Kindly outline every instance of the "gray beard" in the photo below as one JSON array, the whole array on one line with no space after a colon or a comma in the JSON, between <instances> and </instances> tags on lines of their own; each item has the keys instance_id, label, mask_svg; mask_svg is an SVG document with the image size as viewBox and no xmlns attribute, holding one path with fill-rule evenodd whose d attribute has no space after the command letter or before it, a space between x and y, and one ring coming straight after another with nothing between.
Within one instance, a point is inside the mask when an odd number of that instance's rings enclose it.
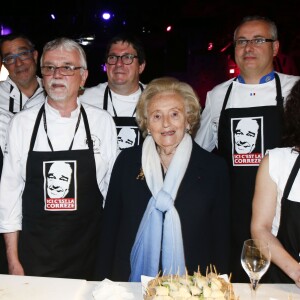
<instances>
[{"instance_id":1,"label":"gray beard","mask_svg":"<svg viewBox=\"0 0 300 300\"><path fill-rule=\"evenodd\" d=\"M58 96L53 93L48 93L48 95L53 101L60 102L65 100L66 99L66 95L62 96Z\"/></svg>"}]
</instances>

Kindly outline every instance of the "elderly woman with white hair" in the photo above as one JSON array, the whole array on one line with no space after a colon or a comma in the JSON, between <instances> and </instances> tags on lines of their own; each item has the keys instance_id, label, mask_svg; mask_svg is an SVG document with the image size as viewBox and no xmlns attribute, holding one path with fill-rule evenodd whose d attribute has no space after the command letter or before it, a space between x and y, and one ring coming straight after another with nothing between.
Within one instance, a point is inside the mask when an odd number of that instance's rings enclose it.
<instances>
[{"instance_id":1,"label":"elderly woman with white hair","mask_svg":"<svg viewBox=\"0 0 300 300\"><path fill-rule=\"evenodd\" d=\"M97 279L109 278L118 281L140 281L141 275L155 276L161 271L167 274L184 274L187 268L191 273L199 268L204 272L209 264L215 265L220 272L228 272L229 250L229 186L227 168L225 161L201 148L193 141L192 136L199 125L200 113L199 100L190 85L172 78L166 77L152 80L142 94L137 105L137 122L145 137L144 145L124 150L118 157L114 166L108 192L102 226L100 249L100 259L97 266Z\"/></svg>"}]
</instances>

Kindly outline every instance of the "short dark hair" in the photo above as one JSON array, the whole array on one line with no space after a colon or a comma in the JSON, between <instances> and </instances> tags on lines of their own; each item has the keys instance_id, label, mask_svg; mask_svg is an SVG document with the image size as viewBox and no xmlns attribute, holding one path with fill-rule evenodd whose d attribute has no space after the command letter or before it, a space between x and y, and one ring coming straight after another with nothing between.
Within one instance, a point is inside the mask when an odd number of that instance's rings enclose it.
<instances>
[{"instance_id":1,"label":"short dark hair","mask_svg":"<svg viewBox=\"0 0 300 300\"><path fill-rule=\"evenodd\" d=\"M300 151L300 79L294 85L291 90L287 97L285 106L284 111L284 124L283 145L285 147L296 147Z\"/></svg>"},{"instance_id":2,"label":"short dark hair","mask_svg":"<svg viewBox=\"0 0 300 300\"><path fill-rule=\"evenodd\" d=\"M1 37L0 42L0 53L1 57L3 57L2 48L3 43L7 41L12 41L18 38L26 40L26 41L31 49L34 49L35 47L35 46L31 40L25 35L20 33L15 33L13 34L9 34Z\"/></svg>"},{"instance_id":3,"label":"short dark hair","mask_svg":"<svg viewBox=\"0 0 300 300\"><path fill-rule=\"evenodd\" d=\"M105 55L105 62L107 57L108 56L112 45L117 43L120 42L125 43L123 42L130 44L136 50L138 58L138 61L140 65L144 63L146 58L144 48L142 43L138 37L131 33L125 32L121 33L120 33L111 39L110 39L107 45Z\"/></svg>"}]
</instances>

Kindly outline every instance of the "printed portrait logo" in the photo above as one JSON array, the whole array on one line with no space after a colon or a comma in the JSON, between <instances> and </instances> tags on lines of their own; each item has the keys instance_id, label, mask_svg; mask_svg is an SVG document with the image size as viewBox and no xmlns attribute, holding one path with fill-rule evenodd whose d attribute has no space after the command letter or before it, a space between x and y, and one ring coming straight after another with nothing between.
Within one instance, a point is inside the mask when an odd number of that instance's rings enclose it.
<instances>
[{"instance_id":1,"label":"printed portrait logo","mask_svg":"<svg viewBox=\"0 0 300 300\"><path fill-rule=\"evenodd\" d=\"M231 119L232 150L233 164L235 166L258 166L263 156L264 151L263 138L263 117L255 117L253 118L235 118Z\"/></svg>"},{"instance_id":2,"label":"printed portrait logo","mask_svg":"<svg viewBox=\"0 0 300 300\"><path fill-rule=\"evenodd\" d=\"M76 174L77 168L76 161L49 161L44 163L43 167L44 179L44 194L45 210L52 211L68 211L77 209L76 184Z\"/></svg>"},{"instance_id":3,"label":"printed portrait logo","mask_svg":"<svg viewBox=\"0 0 300 300\"><path fill-rule=\"evenodd\" d=\"M139 131L137 127L136 128L130 127L117 127L118 137L117 135L118 145L119 149L122 150L138 145L140 132Z\"/></svg>"},{"instance_id":4,"label":"printed portrait logo","mask_svg":"<svg viewBox=\"0 0 300 300\"><path fill-rule=\"evenodd\" d=\"M98 153L99 155L100 151L101 142L100 140L97 136L93 135L91 135L91 137L93 145L93 150L95 154ZM86 140L85 138L85 143L88 144L87 138Z\"/></svg>"}]
</instances>

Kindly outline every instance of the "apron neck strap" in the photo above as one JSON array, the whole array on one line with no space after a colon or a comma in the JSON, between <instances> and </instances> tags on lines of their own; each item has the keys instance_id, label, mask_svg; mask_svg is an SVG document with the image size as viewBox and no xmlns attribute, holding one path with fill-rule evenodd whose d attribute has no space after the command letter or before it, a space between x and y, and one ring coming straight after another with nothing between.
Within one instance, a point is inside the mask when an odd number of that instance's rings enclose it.
<instances>
[{"instance_id":1,"label":"apron neck strap","mask_svg":"<svg viewBox=\"0 0 300 300\"><path fill-rule=\"evenodd\" d=\"M43 104L38 113L36 121L34 127L31 139L29 151L32 151L34 146L39 126L42 116L43 118L43 123L49 146L52 152L53 151L54 151L52 144L48 136L47 129L47 122L45 110L45 104ZM88 123L86 125L87 119L86 114L82 106L82 104L80 110L80 111L76 125L74 135L70 145L69 150L73 149L72 148L75 136L79 127L80 122L81 118L81 114L85 113L84 114L83 117L85 117L84 121L87 134L88 143L92 143L91 140L91 136L89 128ZM90 144L89 147L90 149Z\"/></svg>"},{"instance_id":2,"label":"apron neck strap","mask_svg":"<svg viewBox=\"0 0 300 300\"><path fill-rule=\"evenodd\" d=\"M300 154L298 154L298 156L295 162L288 179L284 190L282 198L285 199L287 199L289 195L291 189L295 179L298 173L300 166Z\"/></svg>"},{"instance_id":3,"label":"apron neck strap","mask_svg":"<svg viewBox=\"0 0 300 300\"><path fill-rule=\"evenodd\" d=\"M113 104L113 101L111 91L109 87L108 86L107 84L104 94L103 109L106 110L107 110L108 104L108 95L109 95L111 102L112 107L114 114L115 117L119 117L117 115L117 113ZM139 86L141 90L141 92L143 92L144 88L142 84L140 83L139 82ZM136 106L133 112L132 117L133 117L136 112Z\"/></svg>"}]
</instances>

